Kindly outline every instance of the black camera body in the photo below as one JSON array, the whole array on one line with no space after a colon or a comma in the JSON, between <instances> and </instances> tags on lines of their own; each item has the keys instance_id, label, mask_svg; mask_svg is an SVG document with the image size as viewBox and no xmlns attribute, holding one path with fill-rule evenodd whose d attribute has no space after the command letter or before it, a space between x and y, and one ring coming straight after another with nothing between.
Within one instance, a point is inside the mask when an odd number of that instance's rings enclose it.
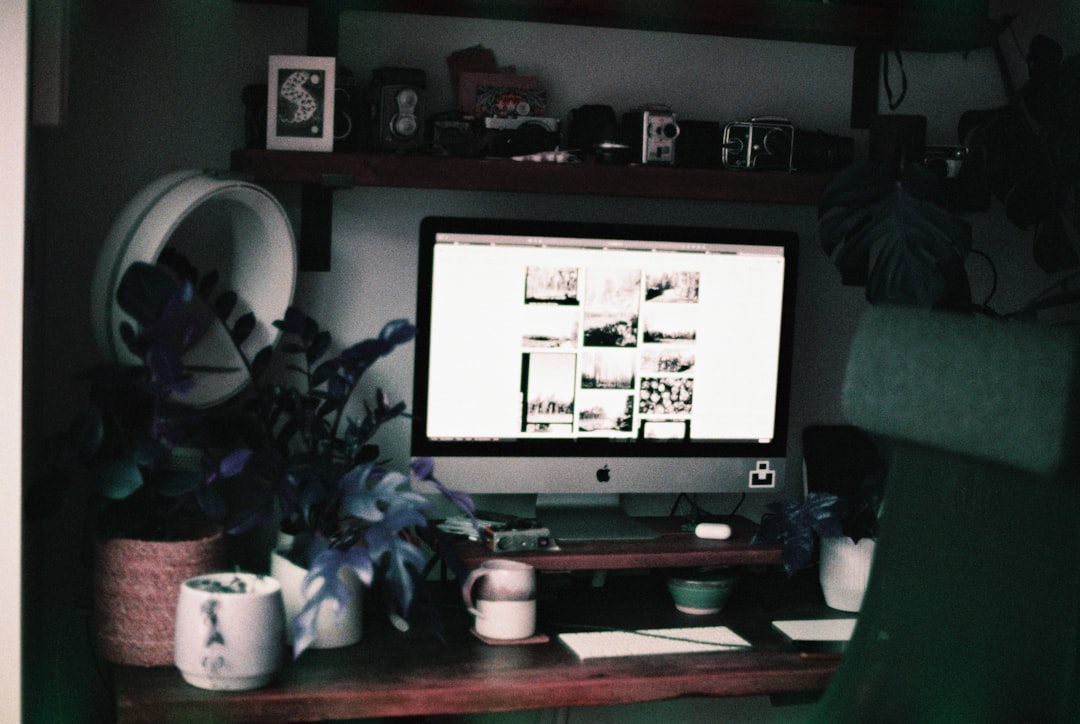
<instances>
[{"instance_id":1,"label":"black camera body","mask_svg":"<svg viewBox=\"0 0 1080 724\"><path fill-rule=\"evenodd\" d=\"M949 179L956 178L960 173L969 152L965 146L925 146L924 163L926 167L938 174L942 179Z\"/></svg>"},{"instance_id":2,"label":"black camera body","mask_svg":"<svg viewBox=\"0 0 1080 724\"><path fill-rule=\"evenodd\" d=\"M426 75L423 70L411 68L386 67L375 69L368 91L372 114L371 135L372 145L376 148L398 151L418 148L425 144L424 123L426 92Z\"/></svg>"},{"instance_id":3,"label":"black camera body","mask_svg":"<svg viewBox=\"0 0 1080 724\"><path fill-rule=\"evenodd\" d=\"M794 170L794 142L795 130L793 125L785 119L768 117L769 118L754 118L749 121L729 123L725 126L722 141L722 163L725 168L736 170L778 170L789 171Z\"/></svg>"},{"instance_id":4,"label":"black camera body","mask_svg":"<svg viewBox=\"0 0 1080 724\"><path fill-rule=\"evenodd\" d=\"M854 139L821 132L798 129L785 118L753 118L749 121L728 123L724 129L721 147L722 164L725 168L737 170L823 172L841 169L852 162L854 150Z\"/></svg>"},{"instance_id":5,"label":"black camera body","mask_svg":"<svg viewBox=\"0 0 1080 724\"><path fill-rule=\"evenodd\" d=\"M643 164L656 164L673 165L675 161L675 144L680 131L675 115L668 106L658 105L646 105L634 109L623 114L621 126L625 145L630 149L630 161Z\"/></svg>"}]
</instances>

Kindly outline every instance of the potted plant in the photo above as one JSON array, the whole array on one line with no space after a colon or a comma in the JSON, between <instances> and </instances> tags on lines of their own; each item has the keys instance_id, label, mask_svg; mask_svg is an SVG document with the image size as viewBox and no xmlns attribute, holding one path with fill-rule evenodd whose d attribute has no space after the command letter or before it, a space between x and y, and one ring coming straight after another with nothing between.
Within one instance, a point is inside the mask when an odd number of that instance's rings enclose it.
<instances>
[{"instance_id":1,"label":"potted plant","mask_svg":"<svg viewBox=\"0 0 1080 724\"><path fill-rule=\"evenodd\" d=\"M869 572L882 502L882 487L879 476L867 477L853 494L843 496L829 492L811 491L800 501L787 500L770 503L753 540L757 543L781 543L785 571L789 577L812 562L819 538L821 542L820 578L827 605L840 610L859 611Z\"/></svg>"},{"instance_id":2,"label":"potted plant","mask_svg":"<svg viewBox=\"0 0 1080 724\"><path fill-rule=\"evenodd\" d=\"M311 646L345 645L360 638L359 613L348 608L360 603L362 589L378 580L384 583L392 613L406 619L413 600L415 577L425 564L420 537L439 545L425 515L431 501L412 487L426 484L471 518L474 507L470 497L447 489L434 476L430 460L414 460L407 474L386 469L370 439L386 423L407 414L404 402L391 403L381 389L357 416L348 413L362 377L372 364L414 338L416 327L404 319L389 321L377 336L336 350L330 333L297 307L289 307L283 318L272 323L282 332L279 345L265 347L249 360L240 345L254 321L249 313L230 321L236 298L229 292L213 297L213 287L184 259L172 255L167 261L202 294L227 326L254 384L217 423L235 436L230 445L245 452L244 467L231 492L238 512L230 516L228 532L237 534L268 525L277 526L287 544L272 552L273 573L281 578L295 657ZM323 627L349 634L331 641L318 639L320 611L333 610ZM288 583L297 578L299 591Z\"/></svg>"},{"instance_id":3,"label":"potted plant","mask_svg":"<svg viewBox=\"0 0 1080 724\"><path fill-rule=\"evenodd\" d=\"M95 636L101 655L114 663L151 666L172 664L175 605L180 582L192 576L226 567L222 526L228 513L221 485L242 470L249 452L219 453L208 443L202 412L185 403L183 396L195 386L197 374L183 363L184 352L198 340L212 319L195 304L192 287L153 265L138 262L127 269L117 287L117 300L132 321L121 324L123 340L138 361L133 364L106 363L89 370L90 404L48 448L49 474L28 492L28 516L40 515L58 504L78 481L89 493L87 505L95 552L93 570Z\"/></svg>"}]
</instances>

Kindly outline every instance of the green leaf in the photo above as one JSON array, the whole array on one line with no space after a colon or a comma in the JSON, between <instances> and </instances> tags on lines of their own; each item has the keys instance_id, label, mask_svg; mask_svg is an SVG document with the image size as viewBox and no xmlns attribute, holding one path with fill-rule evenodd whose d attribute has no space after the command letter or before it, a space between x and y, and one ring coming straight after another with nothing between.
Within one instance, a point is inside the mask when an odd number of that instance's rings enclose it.
<instances>
[{"instance_id":1,"label":"green leaf","mask_svg":"<svg viewBox=\"0 0 1080 724\"><path fill-rule=\"evenodd\" d=\"M253 378L257 380L269 369L273 358L273 346L267 345L256 354L251 364L251 373Z\"/></svg>"},{"instance_id":2,"label":"green leaf","mask_svg":"<svg viewBox=\"0 0 1080 724\"><path fill-rule=\"evenodd\" d=\"M152 480L155 488L162 494L169 497L178 497L196 490L204 478L200 471L181 469L161 469L153 473Z\"/></svg>"},{"instance_id":3,"label":"green leaf","mask_svg":"<svg viewBox=\"0 0 1080 724\"><path fill-rule=\"evenodd\" d=\"M98 493L106 498L113 500L122 500L127 498L143 486L144 480L140 469L132 458L113 458L92 465L89 472L92 487Z\"/></svg>"},{"instance_id":4,"label":"green leaf","mask_svg":"<svg viewBox=\"0 0 1080 724\"><path fill-rule=\"evenodd\" d=\"M223 496L214 488L210 486L200 486L196 493L196 500L200 510L211 520L218 521L224 520L228 514L229 510L228 504Z\"/></svg>"},{"instance_id":5,"label":"green leaf","mask_svg":"<svg viewBox=\"0 0 1080 724\"><path fill-rule=\"evenodd\" d=\"M95 407L91 407L73 420L70 430L77 454L84 457L88 457L94 454L100 447L104 439L104 421L100 411Z\"/></svg>"},{"instance_id":6,"label":"green leaf","mask_svg":"<svg viewBox=\"0 0 1080 724\"><path fill-rule=\"evenodd\" d=\"M411 605L414 589L414 571L422 570L426 561L422 552L414 545L402 538L396 536L391 543L385 575L387 584L394 600L398 607L397 613L403 616L407 616Z\"/></svg>"},{"instance_id":7,"label":"green leaf","mask_svg":"<svg viewBox=\"0 0 1080 724\"><path fill-rule=\"evenodd\" d=\"M220 320L227 320L231 315L235 307L238 300L237 294L230 290L217 296L213 305L215 312Z\"/></svg>"},{"instance_id":8,"label":"green leaf","mask_svg":"<svg viewBox=\"0 0 1080 724\"><path fill-rule=\"evenodd\" d=\"M254 330L256 325L256 319L253 312L248 312L238 318L234 324L231 332L231 336L234 342L238 345L242 345Z\"/></svg>"},{"instance_id":9,"label":"green leaf","mask_svg":"<svg viewBox=\"0 0 1080 724\"><path fill-rule=\"evenodd\" d=\"M845 284L866 286L866 297L873 303L898 303L932 307L946 301L971 301L962 262L971 249L971 225L941 207L936 177L919 164L908 164L899 180L892 178L876 163L855 164L836 176L823 195L819 208L820 235L823 248L840 271Z\"/></svg>"},{"instance_id":10,"label":"green leaf","mask_svg":"<svg viewBox=\"0 0 1080 724\"><path fill-rule=\"evenodd\" d=\"M306 353L309 364L313 364L324 356L332 343L331 335L327 331L323 330L318 332L314 337Z\"/></svg>"}]
</instances>

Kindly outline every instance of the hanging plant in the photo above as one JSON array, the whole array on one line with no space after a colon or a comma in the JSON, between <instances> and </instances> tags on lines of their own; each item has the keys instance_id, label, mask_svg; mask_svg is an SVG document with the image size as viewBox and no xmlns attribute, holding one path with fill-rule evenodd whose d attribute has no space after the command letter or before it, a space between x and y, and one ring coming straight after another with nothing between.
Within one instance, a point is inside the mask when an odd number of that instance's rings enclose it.
<instances>
[{"instance_id":1,"label":"hanging plant","mask_svg":"<svg viewBox=\"0 0 1080 724\"><path fill-rule=\"evenodd\" d=\"M966 111L961 117L958 130L960 139L968 148L968 157L961 170L961 181L986 187L1002 202L1007 218L1019 228L1033 231L1032 250L1034 260L1044 271L1051 273L1080 267L1080 253L1077 238L1080 233L1080 206L1077 199L1077 188L1080 181L1080 53L1064 59L1061 44L1040 34L1033 39L1026 58L1029 74L1028 80L1009 104L998 108Z\"/></svg>"},{"instance_id":2,"label":"hanging plant","mask_svg":"<svg viewBox=\"0 0 1080 724\"><path fill-rule=\"evenodd\" d=\"M927 307L968 307L971 299L970 288L963 263L972 246L971 225L945 208L938 176L920 163L907 163L895 177L877 163L863 162L848 167L837 175L826 189L819 205L820 238L823 247L841 273L843 284L865 286L867 299L874 304L884 303L905 304Z\"/></svg>"}]
</instances>

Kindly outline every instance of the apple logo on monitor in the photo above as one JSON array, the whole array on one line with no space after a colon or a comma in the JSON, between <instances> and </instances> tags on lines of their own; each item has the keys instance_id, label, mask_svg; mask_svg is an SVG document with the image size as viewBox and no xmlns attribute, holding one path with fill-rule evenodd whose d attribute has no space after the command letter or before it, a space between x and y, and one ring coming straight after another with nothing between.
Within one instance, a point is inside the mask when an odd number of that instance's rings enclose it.
<instances>
[{"instance_id":1,"label":"apple logo on monitor","mask_svg":"<svg viewBox=\"0 0 1080 724\"><path fill-rule=\"evenodd\" d=\"M602 483L606 483L610 481L611 476L611 472L608 465L606 463L603 467L599 468L596 472L596 479Z\"/></svg>"}]
</instances>

